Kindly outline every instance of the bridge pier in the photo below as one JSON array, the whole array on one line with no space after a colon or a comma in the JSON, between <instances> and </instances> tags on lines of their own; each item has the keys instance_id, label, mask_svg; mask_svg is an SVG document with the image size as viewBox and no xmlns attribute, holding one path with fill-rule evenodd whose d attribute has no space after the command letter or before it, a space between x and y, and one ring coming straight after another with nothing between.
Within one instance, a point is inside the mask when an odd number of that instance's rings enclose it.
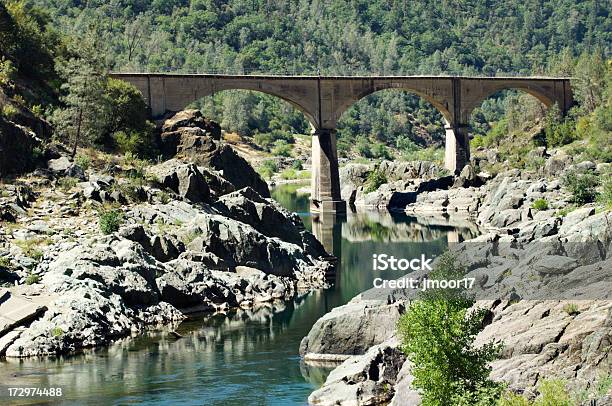
<instances>
[{"instance_id":1,"label":"bridge pier","mask_svg":"<svg viewBox=\"0 0 612 406\"><path fill-rule=\"evenodd\" d=\"M346 213L346 202L341 199L338 162L336 140L336 129L315 129L312 134L311 185L311 211L315 212L338 213Z\"/></svg>"},{"instance_id":2,"label":"bridge pier","mask_svg":"<svg viewBox=\"0 0 612 406\"><path fill-rule=\"evenodd\" d=\"M445 148L445 168L454 174L460 173L464 166L468 164L470 159L470 153L468 127L467 125L447 125L445 128L446 135Z\"/></svg>"}]
</instances>

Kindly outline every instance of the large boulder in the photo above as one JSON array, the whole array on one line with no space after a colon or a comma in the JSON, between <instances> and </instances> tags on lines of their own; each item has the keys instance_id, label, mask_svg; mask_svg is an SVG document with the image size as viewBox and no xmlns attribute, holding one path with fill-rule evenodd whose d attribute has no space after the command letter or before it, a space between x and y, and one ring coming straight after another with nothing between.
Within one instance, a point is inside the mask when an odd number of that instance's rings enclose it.
<instances>
[{"instance_id":1,"label":"large boulder","mask_svg":"<svg viewBox=\"0 0 612 406\"><path fill-rule=\"evenodd\" d=\"M26 127L7 121L0 117L0 178L10 174L16 174L25 172L33 169L35 164L33 156L33 151L39 144L34 133Z\"/></svg>"},{"instance_id":2,"label":"large boulder","mask_svg":"<svg viewBox=\"0 0 612 406\"><path fill-rule=\"evenodd\" d=\"M173 117L165 122L162 128L161 141L162 154L167 158L177 157L182 158L188 158L190 161L218 172L222 177L233 185L235 189L240 189L248 186L254 189L263 197L270 197L268 186L258 173L254 170L246 160L241 157L228 145L224 144L220 141L221 135L219 125L202 117L198 110L186 110L178 113Z\"/></svg>"},{"instance_id":3,"label":"large boulder","mask_svg":"<svg viewBox=\"0 0 612 406\"><path fill-rule=\"evenodd\" d=\"M162 186L173 191L182 197L193 202L198 203L207 202L210 197L210 191L206 180L196 165L189 163L184 163L175 159L172 159L154 167L150 170L158 179Z\"/></svg>"},{"instance_id":4,"label":"large boulder","mask_svg":"<svg viewBox=\"0 0 612 406\"><path fill-rule=\"evenodd\" d=\"M217 204L228 216L244 223L251 225L260 232L269 237L277 237L284 241L290 242L296 244L301 244L302 240L300 232L304 229L302 222L296 214L286 212L277 204L273 201L262 198L256 191L249 187L237 191L223 196L219 200Z\"/></svg>"},{"instance_id":5,"label":"large boulder","mask_svg":"<svg viewBox=\"0 0 612 406\"><path fill-rule=\"evenodd\" d=\"M221 129L219 124L211 120L205 118L199 110L192 109L188 109L179 112L165 121L162 127L162 133L168 133L181 130L183 128L196 128L202 130L199 134L210 137L216 140L221 140Z\"/></svg>"},{"instance_id":6,"label":"large boulder","mask_svg":"<svg viewBox=\"0 0 612 406\"><path fill-rule=\"evenodd\" d=\"M270 192L267 184L263 179L244 158L240 157L229 145L212 142L206 144L202 150L198 151L196 155L190 155L197 163L205 166L220 172L225 179L234 185L237 190L246 187L250 187L266 198L270 197Z\"/></svg>"},{"instance_id":7,"label":"large boulder","mask_svg":"<svg viewBox=\"0 0 612 406\"><path fill-rule=\"evenodd\" d=\"M323 359L328 358L324 355L348 355L363 354L371 347L381 343L394 335L396 325L405 308L403 303L388 304L378 300L364 300L358 297L347 304L336 308L319 319L313 326L308 334L301 342L299 353L308 360L315 361L319 358Z\"/></svg>"},{"instance_id":8,"label":"large boulder","mask_svg":"<svg viewBox=\"0 0 612 406\"><path fill-rule=\"evenodd\" d=\"M372 405L387 404L394 396L395 392L394 387L397 382L398 374L405 362L405 356L399 348L397 340L392 339L382 344L374 346L362 355L353 356L345 361L331 372L323 386L312 393L308 399L309 404L323 406L346 405Z\"/></svg>"}]
</instances>

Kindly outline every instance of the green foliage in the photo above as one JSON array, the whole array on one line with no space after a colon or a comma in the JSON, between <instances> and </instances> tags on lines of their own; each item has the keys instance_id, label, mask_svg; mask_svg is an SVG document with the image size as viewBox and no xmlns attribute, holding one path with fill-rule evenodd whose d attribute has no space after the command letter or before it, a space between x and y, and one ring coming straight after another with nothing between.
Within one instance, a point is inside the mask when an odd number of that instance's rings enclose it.
<instances>
[{"instance_id":1,"label":"green foliage","mask_svg":"<svg viewBox=\"0 0 612 406\"><path fill-rule=\"evenodd\" d=\"M73 177L63 177L57 180L57 185L62 191L67 192L69 191L77 185L78 181L79 180Z\"/></svg>"},{"instance_id":2,"label":"green foliage","mask_svg":"<svg viewBox=\"0 0 612 406\"><path fill-rule=\"evenodd\" d=\"M502 395L496 406L572 406L576 404L569 392L564 381L556 379L548 379L541 381L538 387L539 394L534 401L531 401L525 397L508 392Z\"/></svg>"},{"instance_id":3,"label":"green foliage","mask_svg":"<svg viewBox=\"0 0 612 406\"><path fill-rule=\"evenodd\" d=\"M569 315L571 316L579 314L580 312L577 305L574 303L568 303L563 306L563 311Z\"/></svg>"},{"instance_id":4,"label":"green foliage","mask_svg":"<svg viewBox=\"0 0 612 406\"><path fill-rule=\"evenodd\" d=\"M574 121L568 118L562 118L558 105L554 104L547 113L545 123L545 134L546 142L549 147L556 147L566 145L577 139L576 130L575 132L576 125Z\"/></svg>"},{"instance_id":5,"label":"green foliage","mask_svg":"<svg viewBox=\"0 0 612 406\"><path fill-rule=\"evenodd\" d=\"M286 179L287 180L291 179L295 179L298 177L298 173L295 169L291 168L284 170L280 175L282 179Z\"/></svg>"},{"instance_id":6,"label":"green foliage","mask_svg":"<svg viewBox=\"0 0 612 406\"><path fill-rule=\"evenodd\" d=\"M0 112L2 116L8 120L12 120L16 117L19 112L17 108L12 105L7 103L3 105L1 110Z\"/></svg>"},{"instance_id":7,"label":"green foliage","mask_svg":"<svg viewBox=\"0 0 612 406\"><path fill-rule=\"evenodd\" d=\"M129 83L111 78L108 78L105 88L105 98L110 101L109 112L110 117L106 131L109 135L119 131L138 131L145 132L147 129L147 106L143 97L139 90Z\"/></svg>"},{"instance_id":8,"label":"green foliage","mask_svg":"<svg viewBox=\"0 0 612 406\"><path fill-rule=\"evenodd\" d=\"M5 59L4 57L0 57L0 86L7 85L12 82L15 78L17 70L11 60Z\"/></svg>"},{"instance_id":9,"label":"green foliage","mask_svg":"<svg viewBox=\"0 0 612 406\"><path fill-rule=\"evenodd\" d=\"M61 337L64 333L63 329L59 327L56 327L52 329L51 334L54 337Z\"/></svg>"},{"instance_id":10,"label":"green foliage","mask_svg":"<svg viewBox=\"0 0 612 406\"><path fill-rule=\"evenodd\" d=\"M67 60L58 60L57 67L64 82L61 87L63 94L60 99L66 107L56 109L51 118L56 130L56 135L59 139L72 147L72 157L76 156L77 146L89 146L103 139L110 115L109 102L105 94L106 81L104 64L100 57L98 51L94 49L92 44L84 43L74 50L80 57L73 57Z\"/></svg>"},{"instance_id":11,"label":"green foliage","mask_svg":"<svg viewBox=\"0 0 612 406\"><path fill-rule=\"evenodd\" d=\"M101 210L99 213L99 223L100 229L103 234L111 234L119 230L120 227L123 222L123 214L120 210L116 209L109 209L107 210Z\"/></svg>"},{"instance_id":12,"label":"green foliage","mask_svg":"<svg viewBox=\"0 0 612 406\"><path fill-rule=\"evenodd\" d=\"M388 182L385 174L380 169L376 168L368 174L368 176L364 185L364 193L368 193L376 191L379 187Z\"/></svg>"},{"instance_id":13,"label":"green foliage","mask_svg":"<svg viewBox=\"0 0 612 406\"><path fill-rule=\"evenodd\" d=\"M571 194L571 201L579 205L589 203L594 201L597 195L596 189L599 184L599 179L592 171L583 172L579 172L575 170L570 171L563 177L562 182Z\"/></svg>"},{"instance_id":14,"label":"green foliage","mask_svg":"<svg viewBox=\"0 0 612 406\"><path fill-rule=\"evenodd\" d=\"M547 210L549 207L548 202L546 199L542 198L538 199L536 199L532 204L531 208L538 211L543 210Z\"/></svg>"},{"instance_id":15,"label":"green foliage","mask_svg":"<svg viewBox=\"0 0 612 406\"><path fill-rule=\"evenodd\" d=\"M26 277L25 282L28 286L29 285L35 284L39 282L41 278L40 277L40 276L36 274L31 273Z\"/></svg>"},{"instance_id":16,"label":"green foliage","mask_svg":"<svg viewBox=\"0 0 612 406\"><path fill-rule=\"evenodd\" d=\"M88 156L84 155L77 155L75 159L75 163L78 165L85 171L89 169L91 165L91 160Z\"/></svg>"},{"instance_id":17,"label":"green foliage","mask_svg":"<svg viewBox=\"0 0 612 406\"><path fill-rule=\"evenodd\" d=\"M13 269L10 258L6 257L7 256L4 256L0 257L0 268L9 270Z\"/></svg>"},{"instance_id":18,"label":"green foliage","mask_svg":"<svg viewBox=\"0 0 612 406\"><path fill-rule=\"evenodd\" d=\"M561 209L559 209L556 213L556 215L560 217L564 217L571 212L577 209L577 206L573 205L569 205Z\"/></svg>"},{"instance_id":19,"label":"green foliage","mask_svg":"<svg viewBox=\"0 0 612 406\"><path fill-rule=\"evenodd\" d=\"M439 163L443 162L444 154L444 149L432 147L421 149L411 153L406 153L402 155L402 159L406 161L429 161Z\"/></svg>"},{"instance_id":20,"label":"green foliage","mask_svg":"<svg viewBox=\"0 0 612 406\"><path fill-rule=\"evenodd\" d=\"M412 302L408 310L399 320L398 331L402 339L402 348L413 364L412 373L414 377L413 386L421 391L423 405L472 404L489 404L500 395L502 387L488 379L490 368L488 364L498 356L501 346L491 342L476 348L474 344L475 337L482 328L486 312L483 308L467 312L475 302L468 298L459 290L443 290L429 290L421 294L419 300ZM457 264L455 258L447 253L440 257L435 269L428 278L433 279L443 279L460 278L465 274L465 270Z\"/></svg>"},{"instance_id":21,"label":"green foliage","mask_svg":"<svg viewBox=\"0 0 612 406\"><path fill-rule=\"evenodd\" d=\"M130 154L133 156L139 156L146 155L144 152L146 151L151 142L149 134L143 131L130 131L127 133L121 130L113 133L112 138L119 152L123 154Z\"/></svg>"},{"instance_id":22,"label":"green foliage","mask_svg":"<svg viewBox=\"0 0 612 406\"><path fill-rule=\"evenodd\" d=\"M508 122L508 118L503 118L494 125L484 138L483 141L484 146L490 147L499 144L502 139L509 136Z\"/></svg>"},{"instance_id":23,"label":"green foliage","mask_svg":"<svg viewBox=\"0 0 612 406\"><path fill-rule=\"evenodd\" d=\"M598 201L602 204L608 209L612 209L612 172L604 175L602 183L602 190L598 197Z\"/></svg>"},{"instance_id":24,"label":"green foliage","mask_svg":"<svg viewBox=\"0 0 612 406\"><path fill-rule=\"evenodd\" d=\"M360 138L357 143L356 146L356 151L359 157L368 158L372 158L373 156L371 149L370 141L364 138Z\"/></svg>"},{"instance_id":25,"label":"green foliage","mask_svg":"<svg viewBox=\"0 0 612 406\"><path fill-rule=\"evenodd\" d=\"M54 67L54 58L65 54L66 50L59 35L53 30L50 17L42 8L25 1L7 1L0 3L0 53L3 62L0 68L5 74L0 73L1 81L6 79L12 80L13 75L19 72L28 77L36 79L43 83L52 83L57 77Z\"/></svg>"},{"instance_id":26,"label":"green foliage","mask_svg":"<svg viewBox=\"0 0 612 406\"><path fill-rule=\"evenodd\" d=\"M380 143L374 143L371 149L371 153L373 157L378 159L389 160L393 158L393 157L389 150L385 144L378 142Z\"/></svg>"},{"instance_id":27,"label":"green foliage","mask_svg":"<svg viewBox=\"0 0 612 406\"><path fill-rule=\"evenodd\" d=\"M290 157L291 155L292 150L292 146L285 141L283 140L279 140L275 142L274 146L271 151L272 154L276 156Z\"/></svg>"},{"instance_id":28,"label":"green foliage","mask_svg":"<svg viewBox=\"0 0 612 406\"><path fill-rule=\"evenodd\" d=\"M301 160L294 160L291 164L291 168L296 170L299 171L303 169L303 164Z\"/></svg>"},{"instance_id":29,"label":"green foliage","mask_svg":"<svg viewBox=\"0 0 612 406\"><path fill-rule=\"evenodd\" d=\"M278 171L278 167L276 161L271 159L270 160L266 160L261 164L257 170L257 171L262 177L266 179L271 179L272 175Z\"/></svg>"}]
</instances>

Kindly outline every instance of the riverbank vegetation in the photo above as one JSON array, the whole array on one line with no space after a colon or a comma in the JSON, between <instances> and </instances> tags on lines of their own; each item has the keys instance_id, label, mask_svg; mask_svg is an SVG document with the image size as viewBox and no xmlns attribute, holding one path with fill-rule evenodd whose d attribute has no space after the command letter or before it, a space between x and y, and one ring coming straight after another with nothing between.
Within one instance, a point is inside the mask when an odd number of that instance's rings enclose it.
<instances>
[{"instance_id":1,"label":"riverbank vegetation","mask_svg":"<svg viewBox=\"0 0 612 406\"><path fill-rule=\"evenodd\" d=\"M475 337L481 329L487 312L483 309L469 310L475 302L459 290L438 289L421 292L419 299L411 303L406 313L399 319L398 330L403 342L402 348L413 365L411 371L414 377L413 386L421 391L423 405L427 406L452 404L457 405L492 405L501 393L504 387L488 379L491 368L488 364L497 357L501 349L500 343L491 342L479 347L474 346ZM433 279L459 279L465 275L465 271L451 254L447 253L439 258L436 268L428 278Z\"/></svg>"}]
</instances>

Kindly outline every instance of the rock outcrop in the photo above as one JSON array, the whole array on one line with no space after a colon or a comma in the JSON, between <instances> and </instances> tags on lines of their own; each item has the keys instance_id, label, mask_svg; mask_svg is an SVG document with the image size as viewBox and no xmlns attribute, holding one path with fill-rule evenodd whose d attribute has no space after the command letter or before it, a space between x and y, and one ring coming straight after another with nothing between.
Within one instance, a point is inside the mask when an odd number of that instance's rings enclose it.
<instances>
[{"instance_id":1,"label":"rock outcrop","mask_svg":"<svg viewBox=\"0 0 612 406\"><path fill-rule=\"evenodd\" d=\"M486 174L476 174L466 169L450 189L417 192L416 200L407 206L407 213L443 215L462 215L478 222L486 234L453 247L452 252L466 268L466 277L475 279L476 308L488 309L486 325L476 338L477 346L494 340L503 342L502 358L492 363L491 379L507 382L511 391L534 391L544 378L561 378L567 380L572 388L579 390L587 388L609 373L612 328L610 303L612 283L608 270L612 267L612 214L608 211L598 212L592 204L563 214L561 210L569 205L570 197L558 181L511 170L492 179ZM413 297L396 290L371 290L361 294L348 304L335 309L318 320L302 342L301 353L306 361L346 361L332 373L323 387L312 394L309 400L313 404L380 404L407 405L420 404L419 394L411 386L410 363L403 363L403 354L395 354L401 368L394 378L393 396L385 399L376 399L376 379L364 378L353 384L347 365L368 361L369 354L393 336L399 312L388 319L383 316L368 317L363 308L367 306L370 313L387 315L389 307L406 308ZM554 154L550 159L563 161L561 171L584 166L587 170L603 171L607 169L588 162L573 164L561 154ZM546 201L548 207L538 210L533 203L538 200ZM364 167L356 166L351 169L353 175L367 172ZM411 277L424 277L424 273L416 272ZM369 325L369 335L364 333L364 325ZM346 354L357 354L346 360Z\"/></svg>"},{"instance_id":2,"label":"rock outcrop","mask_svg":"<svg viewBox=\"0 0 612 406\"><path fill-rule=\"evenodd\" d=\"M237 308L251 308L291 299L301 292L326 286L332 266L323 247L304 227L300 219L251 187L239 188L224 176L225 171L174 159L138 171L128 165L84 170L60 154L49 160L47 169L32 174L26 181L34 190L17 182L4 188L0 201L0 216L15 224L9 229L0 228L0 270L4 283L35 286L37 296L50 298L44 311L10 331L0 332L1 355L16 357L56 355L105 344L151 325L173 325L192 312L214 312ZM197 116L168 123L167 130L180 131L186 125L210 125ZM103 215L108 223L104 236L100 227ZM211 134L198 135L214 143ZM259 186L268 194L267 185Z\"/></svg>"},{"instance_id":3,"label":"rock outcrop","mask_svg":"<svg viewBox=\"0 0 612 406\"><path fill-rule=\"evenodd\" d=\"M220 128L218 124L206 119L197 110L187 110L178 113L163 124L161 136L161 146L162 152L166 158L185 158L194 163L220 173L224 179L233 185L237 189L250 187L266 198L271 196L267 184L253 168L228 145L222 142Z\"/></svg>"},{"instance_id":4,"label":"rock outcrop","mask_svg":"<svg viewBox=\"0 0 612 406\"><path fill-rule=\"evenodd\" d=\"M35 148L40 146L40 142L36 137L35 133L26 127L7 121L0 117L0 179L10 174L19 174L33 169L36 163L33 152Z\"/></svg>"}]
</instances>

